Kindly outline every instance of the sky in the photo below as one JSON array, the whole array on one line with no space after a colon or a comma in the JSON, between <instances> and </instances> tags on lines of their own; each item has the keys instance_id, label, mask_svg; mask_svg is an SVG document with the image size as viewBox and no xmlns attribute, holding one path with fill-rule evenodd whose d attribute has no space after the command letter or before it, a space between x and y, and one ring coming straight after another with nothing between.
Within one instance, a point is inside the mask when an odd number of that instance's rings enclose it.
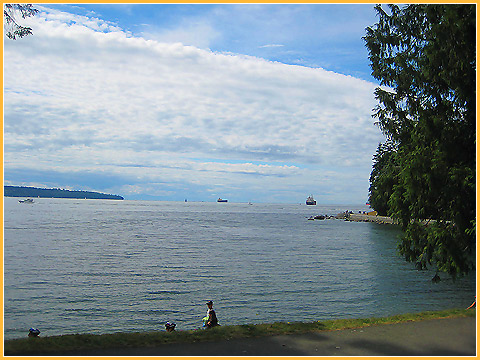
<instances>
[{"instance_id":1,"label":"sky","mask_svg":"<svg viewBox=\"0 0 480 360\"><path fill-rule=\"evenodd\" d=\"M372 115L376 102L373 91L379 84L371 77L367 51L362 38L367 28L377 21L372 4L38 4L39 14L19 22L33 28L33 35L17 40L4 39L4 184L95 191L120 195L129 200L214 201L220 197L233 202L303 203L311 193L319 204L363 204L367 201L372 159L378 145L384 138Z\"/></svg>"}]
</instances>

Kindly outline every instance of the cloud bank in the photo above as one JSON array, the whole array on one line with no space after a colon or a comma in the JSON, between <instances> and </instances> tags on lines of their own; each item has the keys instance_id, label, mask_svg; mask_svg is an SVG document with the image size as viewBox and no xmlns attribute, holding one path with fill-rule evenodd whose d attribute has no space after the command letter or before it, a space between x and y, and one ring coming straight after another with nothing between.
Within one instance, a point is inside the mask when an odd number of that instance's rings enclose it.
<instances>
[{"instance_id":1,"label":"cloud bank","mask_svg":"<svg viewBox=\"0 0 480 360\"><path fill-rule=\"evenodd\" d=\"M45 11L28 21L35 35L16 41L4 40L4 153L5 183L69 187L81 187L83 179L96 179L82 184L93 190L118 193L128 198L156 197L169 200L191 199L210 200L219 196L241 201L301 202L308 193L314 193L320 202L365 202L372 156L382 136L370 117L375 101L373 95L375 84L321 69L284 64L239 54L219 53L191 46L136 37L113 24L92 17L80 16L58 11ZM29 179L27 174L36 174L37 179ZM116 180L103 182L103 177ZM56 179L45 174L55 174Z\"/></svg>"}]
</instances>

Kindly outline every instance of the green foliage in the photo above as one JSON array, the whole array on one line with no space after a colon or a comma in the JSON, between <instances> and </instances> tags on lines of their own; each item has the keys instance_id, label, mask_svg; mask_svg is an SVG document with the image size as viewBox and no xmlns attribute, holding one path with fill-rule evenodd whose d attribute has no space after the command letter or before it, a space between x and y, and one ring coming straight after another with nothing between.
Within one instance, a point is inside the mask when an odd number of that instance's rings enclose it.
<instances>
[{"instance_id":1,"label":"green foliage","mask_svg":"<svg viewBox=\"0 0 480 360\"><path fill-rule=\"evenodd\" d=\"M76 191L61 189L51 189L31 187L4 186L4 196L9 197L35 197L44 198L63 198L86 199L98 199L121 200L125 199L122 196L89 191L84 191L74 190Z\"/></svg>"},{"instance_id":2,"label":"green foliage","mask_svg":"<svg viewBox=\"0 0 480 360\"><path fill-rule=\"evenodd\" d=\"M370 177L369 200L369 204L377 211L380 216L388 216L388 201L392 194L394 185L396 185L398 181L396 176L398 165L397 165L395 144L391 141L378 145L377 152L374 156L374 160L373 169Z\"/></svg>"},{"instance_id":3,"label":"green foliage","mask_svg":"<svg viewBox=\"0 0 480 360\"><path fill-rule=\"evenodd\" d=\"M13 40L29 35L33 33L31 28L23 26L17 23L16 18L16 14L20 14L20 16L24 19L28 17L33 16L38 13L37 9L33 8L32 4L4 4L4 21L5 33L7 37Z\"/></svg>"},{"instance_id":4,"label":"green foliage","mask_svg":"<svg viewBox=\"0 0 480 360\"><path fill-rule=\"evenodd\" d=\"M387 137L387 142L378 147L370 180L370 203L380 213L392 216L400 222L405 233L399 248L407 261L415 262L420 270L431 266L454 277L473 271L475 264L475 190L476 83L476 27L475 4L441 5L420 4L404 6L389 5L387 9L379 5L375 6L380 20L375 26L367 28L365 38L374 77L380 81L381 87L377 88L375 94L379 103L374 114L381 129ZM426 224L420 221L431 220Z\"/></svg>"}]
</instances>

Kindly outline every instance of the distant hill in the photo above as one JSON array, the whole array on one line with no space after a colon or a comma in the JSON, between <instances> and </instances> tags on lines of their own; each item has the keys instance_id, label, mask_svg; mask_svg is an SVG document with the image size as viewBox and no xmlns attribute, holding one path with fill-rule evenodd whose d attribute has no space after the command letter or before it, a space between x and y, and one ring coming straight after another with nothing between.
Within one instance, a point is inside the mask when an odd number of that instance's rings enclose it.
<instances>
[{"instance_id":1,"label":"distant hill","mask_svg":"<svg viewBox=\"0 0 480 360\"><path fill-rule=\"evenodd\" d=\"M124 200L125 199L121 196L88 191L75 191L60 189L52 189L29 187L8 186L4 186L4 196L9 197L23 197L56 198L94 199Z\"/></svg>"}]
</instances>

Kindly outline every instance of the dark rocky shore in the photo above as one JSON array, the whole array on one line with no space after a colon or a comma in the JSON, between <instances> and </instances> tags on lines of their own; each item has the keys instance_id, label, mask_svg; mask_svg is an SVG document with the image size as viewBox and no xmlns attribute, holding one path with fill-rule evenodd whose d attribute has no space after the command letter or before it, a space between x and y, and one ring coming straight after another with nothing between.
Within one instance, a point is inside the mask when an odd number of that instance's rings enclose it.
<instances>
[{"instance_id":1,"label":"dark rocky shore","mask_svg":"<svg viewBox=\"0 0 480 360\"><path fill-rule=\"evenodd\" d=\"M396 223L392 218L385 216L372 215L364 214L357 214L353 213L345 217L345 220L349 221L362 222L372 222L382 224L396 224Z\"/></svg>"},{"instance_id":2,"label":"dark rocky shore","mask_svg":"<svg viewBox=\"0 0 480 360\"><path fill-rule=\"evenodd\" d=\"M356 213L345 211L347 212L340 213L336 215L320 215L312 216L307 220L316 220L337 219L341 219L346 221L363 222L371 222L381 224L397 224L391 217L384 216L374 215L363 213Z\"/></svg>"}]
</instances>

